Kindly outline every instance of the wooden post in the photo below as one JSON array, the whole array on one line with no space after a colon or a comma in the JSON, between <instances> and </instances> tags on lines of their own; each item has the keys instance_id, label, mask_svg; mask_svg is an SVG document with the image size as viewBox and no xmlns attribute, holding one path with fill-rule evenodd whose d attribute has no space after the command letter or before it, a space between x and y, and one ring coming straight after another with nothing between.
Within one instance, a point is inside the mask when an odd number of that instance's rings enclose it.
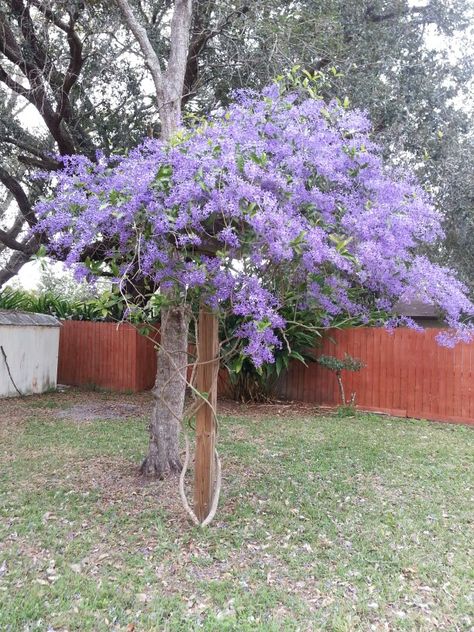
<instances>
[{"instance_id":1,"label":"wooden post","mask_svg":"<svg viewBox=\"0 0 474 632\"><path fill-rule=\"evenodd\" d=\"M218 319L204 304L200 310L199 316L198 341L198 350L199 364L197 368L197 389L202 393L207 393L207 401L203 401L196 414L196 447L194 493L194 509L199 521L203 522L210 512L214 485L214 455L216 435L216 424L213 410L215 410L217 401L217 377L218 351Z\"/></svg>"}]
</instances>

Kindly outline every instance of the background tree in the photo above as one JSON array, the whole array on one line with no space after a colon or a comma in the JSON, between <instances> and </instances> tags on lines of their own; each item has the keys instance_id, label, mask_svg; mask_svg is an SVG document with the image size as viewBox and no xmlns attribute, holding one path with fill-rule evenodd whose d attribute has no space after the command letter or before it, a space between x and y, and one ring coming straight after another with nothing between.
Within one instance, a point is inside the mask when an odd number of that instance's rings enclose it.
<instances>
[{"instance_id":1,"label":"background tree","mask_svg":"<svg viewBox=\"0 0 474 632\"><path fill-rule=\"evenodd\" d=\"M130 45L124 37L118 13L100 3L22 1L0 2L0 80L2 99L0 103L0 180L5 192L0 211L0 219L4 227L0 239L8 251L4 253L4 266L0 273L0 285L13 276L38 248L41 236L33 239L26 237L24 229L35 224L33 206L41 192L41 186L31 177L38 169L55 170L59 164L52 154L66 155L78 152L92 157L99 146L103 151L121 151L139 141L152 119L151 103L143 89L144 68L130 61Z\"/></svg>"},{"instance_id":2,"label":"background tree","mask_svg":"<svg viewBox=\"0 0 474 632\"><path fill-rule=\"evenodd\" d=\"M438 206L444 216L448 238L445 244L429 255L456 266L466 283L473 284L474 263L471 239L473 219L472 188L468 184L474 174L472 128L473 37L474 5L466 0L428 0L416 3L405 0L318 1L311 0L294 2L249 2L245 18L231 23L226 30L209 41L201 54L200 72L193 91L196 95L194 105L205 111L216 105L228 103L231 89L237 87L260 87L267 84L284 69L296 64L311 70L337 68L339 72L324 89L326 97L347 95L353 105L369 111L377 139L384 148L386 160L411 164L421 181L435 192Z\"/></svg>"},{"instance_id":3,"label":"background tree","mask_svg":"<svg viewBox=\"0 0 474 632\"><path fill-rule=\"evenodd\" d=\"M352 393L349 401L347 401L342 376L344 371L352 371L357 372L366 367L362 360L353 357L346 353L345 353L343 358L338 358L334 356L326 355L320 355L317 359L318 364L334 373L336 377L341 401L343 407L347 405L351 407L355 405L355 393Z\"/></svg>"}]
</instances>

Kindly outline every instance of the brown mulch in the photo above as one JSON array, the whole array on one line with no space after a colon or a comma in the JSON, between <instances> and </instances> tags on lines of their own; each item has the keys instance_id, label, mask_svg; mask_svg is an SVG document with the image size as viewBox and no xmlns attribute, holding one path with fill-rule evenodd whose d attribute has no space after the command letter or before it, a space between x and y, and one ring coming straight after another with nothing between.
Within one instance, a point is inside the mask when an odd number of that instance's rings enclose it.
<instances>
[{"instance_id":1,"label":"brown mulch","mask_svg":"<svg viewBox=\"0 0 474 632\"><path fill-rule=\"evenodd\" d=\"M328 414L331 408L319 406L311 403L294 401L285 401L275 400L274 402L262 403L241 403L228 399L219 399L218 406L218 413L226 416L247 417L251 417L255 419L276 417L280 416L291 417L322 415Z\"/></svg>"}]
</instances>

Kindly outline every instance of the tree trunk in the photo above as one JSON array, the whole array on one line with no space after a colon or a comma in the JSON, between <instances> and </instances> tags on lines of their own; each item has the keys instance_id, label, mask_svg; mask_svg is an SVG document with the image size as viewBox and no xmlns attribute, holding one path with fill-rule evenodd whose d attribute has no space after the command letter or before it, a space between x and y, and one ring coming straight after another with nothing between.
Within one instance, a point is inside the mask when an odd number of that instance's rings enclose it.
<instances>
[{"instance_id":1,"label":"tree trunk","mask_svg":"<svg viewBox=\"0 0 474 632\"><path fill-rule=\"evenodd\" d=\"M179 425L183 415L186 383L186 367L188 360L188 346L189 312L187 306L180 305L162 309L160 337L161 341L157 357L157 375L154 389L155 405L149 428L150 432L150 437L148 454L142 464L141 471L143 475L162 478L171 473L180 472L182 467L179 455Z\"/></svg>"},{"instance_id":2,"label":"tree trunk","mask_svg":"<svg viewBox=\"0 0 474 632\"><path fill-rule=\"evenodd\" d=\"M150 426L150 441L148 454L142 465L142 474L163 478L168 472L179 472L182 467L179 457L178 442L179 423L183 415L185 394L189 315L185 305L162 309L161 326L161 343L158 355L158 366L154 392L156 403ZM140 47L153 79L160 118L162 140L169 141L180 124L181 116L181 104L188 53L192 14L192 0L174 0L170 26L170 48L165 72L162 71L160 60L150 40L146 29L138 18L128 0L116 0L128 25Z\"/></svg>"},{"instance_id":3,"label":"tree trunk","mask_svg":"<svg viewBox=\"0 0 474 632\"><path fill-rule=\"evenodd\" d=\"M343 406L347 405L346 404L345 394L344 390L343 383L340 371L337 371L336 374L341 400Z\"/></svg>"}]
</instances>

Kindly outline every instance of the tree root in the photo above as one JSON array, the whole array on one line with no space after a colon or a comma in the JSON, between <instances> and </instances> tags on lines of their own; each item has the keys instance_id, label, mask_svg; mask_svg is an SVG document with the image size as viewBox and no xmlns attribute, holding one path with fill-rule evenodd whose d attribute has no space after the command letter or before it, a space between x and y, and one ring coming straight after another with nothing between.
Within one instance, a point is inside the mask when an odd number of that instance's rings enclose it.
<instances>
[{"instance_id":1,"label":"tree root","mask_svg":"<svg viewBox=\"0 0 474 632\"><path fill-rule=\"evenodd\" d=\"M140 467L140 474L147 478L153 478L159 480L164 480L168 475L179 474L183 468L181 461L178 459L169 459L166 467L159 463L158 459L153 459L148 455L143 461Z\"/></svg>"}]
</instances>

